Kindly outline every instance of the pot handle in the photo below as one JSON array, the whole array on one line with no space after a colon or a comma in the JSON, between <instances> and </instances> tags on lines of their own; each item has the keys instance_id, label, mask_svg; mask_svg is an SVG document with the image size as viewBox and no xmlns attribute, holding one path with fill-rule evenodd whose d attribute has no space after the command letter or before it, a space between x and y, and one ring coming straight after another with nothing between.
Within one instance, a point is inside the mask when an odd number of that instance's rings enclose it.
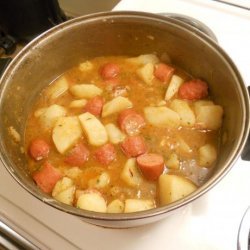
<instances>
[{"instance_id":1,"label":"pot handle","mask_svg":"<svg viewBox=\"0 0 250 250\"><path fill-rule=\"evenodd\" d=\"M214 33L207 25L200 21L192 17L186 15L173 13L158 13L161 15L172 18L185 23L195 28L203 33L217 43L218 43L218 41L216 36Z\"/></svg>"},{"instance_id":2,"label":"pot handle","mask_svg":"<svg viewBox=\"0 0 250 250\"><path fill-rule=\"evenodd\" d=\"M9 57L7 58L0 58L0 78L1 76L8 65L12 59Z\"/></svg>"},{"instance_id":3,"label":"pot handle","mask_svg":"<svg viewBox=\"0 0 250 250\"><path fill-rule=\"evenodd\" d=\"M241 156L242 160L249 161L250 161L250 133L249 133L247 141L244 148ZM250 97L250 86L247 87L249 95Z\"/></svg>"}]
</instances>

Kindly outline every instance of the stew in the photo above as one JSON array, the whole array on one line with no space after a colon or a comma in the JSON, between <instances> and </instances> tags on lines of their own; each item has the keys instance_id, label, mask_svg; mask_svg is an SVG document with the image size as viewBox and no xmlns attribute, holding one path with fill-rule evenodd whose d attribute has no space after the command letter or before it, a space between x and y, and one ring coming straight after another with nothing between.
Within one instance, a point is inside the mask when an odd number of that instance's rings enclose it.
<instances>
[{"instance_id":1,"label":"stew","mask_svg":"<svg viewBox=\"0 0 250 250\"><path fill-rule=\"evenodd\" d=\"M99 212L118 213L135 212L162 206L180 199L192 193L208 179L215 165L218 153L218 148L223 115L223 108L215 103L209 93L209 86L206 81L194 77L175 66L162 61L154 54L149 54L136 57L115 56L94 58L86 61L69 70L52 82L39 96L29 116L26 127L26 149L30 174L39 188L59 201L78 208Z\"/></svg>"}]
</instances>

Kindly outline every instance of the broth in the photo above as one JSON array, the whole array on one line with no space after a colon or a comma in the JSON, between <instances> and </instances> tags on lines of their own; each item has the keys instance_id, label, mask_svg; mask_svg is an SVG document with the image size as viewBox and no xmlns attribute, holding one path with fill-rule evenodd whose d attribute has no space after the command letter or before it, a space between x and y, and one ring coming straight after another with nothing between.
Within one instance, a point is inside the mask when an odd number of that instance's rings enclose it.
<instances>
[{"instance_id":1,"label":"broth","mask_svg":"<svg viewBox=\"0 0 250 250\"><path fill-rule=\"evenodd\" d=\"M51 194L56 199L67 204L81 208L101 212L134 212L161 206L187 195L205 182L209 177L216 161L220 135L220 126L222 118L222 108L212 102L212 97L208 95L192 99L180 98L180 86L194 80L193 76L172 65L167 65L169 72L162 71L158 76L155 70L162 64L155 55L146 55L135 58L121 57L98 57L85 62L67 71L48 86L38 98L27 121L26 132L26 149L30 173L40 188L44 191ZM90 112L87 108L89 102L97 96L102 98L100 113L94 116L102 125L113 124L119 132L121 137L119 142L112 143L107 129L107 135L109 139L99 145L91 142L91 136L82 123L78 121L82 130L75 140L72 139L75 135L70 136L72 141L68 143L65 130L60 137L59 147L55 138L57 124L60 117L72 117L77 118L87 112L91 114L96 103L90 104ZM164 180L159 180L161 175L180 178L181 181L192 187L190 192L184 190L180 197L174 198L165 193L172 190L172 186ZM147 149L136 155L128 156L125 145L126 138L142 137ZM163 121L164 125L157 120L154 115L146 114L145 107L155 108L155 112L168 108L178 120L178 125L175 125L176 120L168 122ZM72 90L75 85L95 85L102 92L91 97L81 97ZM88 153L83 163L69 164L66 158L73 155L74 149L79 143L83 144ZM49 177L44 177L44 165L49 163L52 168L57 170L58 177L48 189L44 188ZM36 140L45 141L49 152L36 158L32 149L32 143ZM121 109L119 101L112 114L104 115L105 104L119 97L128 100ZM182 82L170 99L164 98L174 76L179 77ZM201 106L206 107L212 106L218 108L214 118L219 125L212 126L213 122L206 118L213 115L213 111L203 118L205 110L199 110ZM130 158L134 160L130 162L130 173L134 179L133 172L140 177L138 183L128 180L124 176L124 167ZM123 126L118 122L123 111L132 109L132 120ZM64 111L61 115L56 111L56 115L52 114L53 122L45 115L49 107L56 104ZM195 119L194 124L184 123L186 112L177 106L184 104L188 107L188 111ZM159 174L155 174L160 163L152 167L149 162L159 159L164 160L163 167ZM104 149L100 154L100 159L96 152L107 144L111 144L112 150ZM140 155L147 155L145 164L140 163ZM98 199L105 202L106 206L101 203L100 207L106 208L98 210ZM61 152L57 149L65 143L69 145ZM64 190L68 190L68 199L62 198ZM44 126L44 119L52 125L48 127ZM162 75L170 74L169 78L163 80ZM83 204L93 202L94 205L89 207ZM204 164L204 157L208 157L207 163ZM78 104L71 102L76 100L81 100ZM138 116L145 122L140 124ZM145 202L138 205L136 201ZM62 181L66 177L66 184ZM40 150L34 150L36 154ZM161 197L165 195L166 199ZM173 104L174 100L178 101Z\"/></svg>"}]
</instances>

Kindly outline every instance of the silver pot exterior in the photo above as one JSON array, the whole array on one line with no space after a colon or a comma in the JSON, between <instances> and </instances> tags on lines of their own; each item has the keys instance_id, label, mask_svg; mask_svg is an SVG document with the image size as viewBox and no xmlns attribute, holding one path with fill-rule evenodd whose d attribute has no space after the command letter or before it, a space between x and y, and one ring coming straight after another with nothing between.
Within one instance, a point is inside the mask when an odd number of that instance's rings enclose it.
<instances>
[{"instance_id":1,"label":"silver pot exterior","mask_svg":"<svg viewBox=\"0 0 250 250\"><path fill-rule=\"evenodd\" d=\"M158 15L139 12L107 12L77 18L66 22L46 32L34 40L23 49L10 64L0 80L0 112L1 116L0 133L0 140L1 159L7 169L17 182L33 195L49 205L80 217L84 220L97 225L120 228L137 226L156 221L163 218L199 197L210 189L225 176L241 153L249 132L249 99L245 86L237 69L225 52L214 42L196 29L180 21ZM40 191L27 173L27 167L26 158L23 152L24 132L27 116L37 96L46 85L70 68L87 59L98 56L121 55L135 56L150 53L155 53L160 57L170 57L172 63L182 68L193 75L209 82L210 91L216 102L223 106L225 115L222 133L224 139L221 143L218 162L212 177L201 187L195 192L181 200L166 206L151 210L129 214L105 214L86 211L62 204L54 200ZM18 144L11 137L9 133L9 127L13 127L21 136L21 140Z\"/></svg>"}]
</instances>

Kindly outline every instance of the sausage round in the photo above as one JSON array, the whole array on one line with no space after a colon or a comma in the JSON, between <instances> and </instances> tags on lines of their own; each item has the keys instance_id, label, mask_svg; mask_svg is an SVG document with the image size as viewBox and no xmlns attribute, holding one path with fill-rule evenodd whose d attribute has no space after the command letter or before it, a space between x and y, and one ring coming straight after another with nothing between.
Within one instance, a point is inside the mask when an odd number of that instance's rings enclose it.
<instances>
[{"instance_id":1,"label":"sausage round","mask_svg":"<svg viewBox=\"0 0 250 250\"><path fill-rule=\"evenodd\" d=\"M88 112L96 116L100 116L100 114L101 114L104 103L104 101L103 97L99 96L97 96L93 98L88 101L84 108L84 112Z\"/></svg>"},{"instance_id":2,"label":"sausage round","mask_svg":"<svg viewBox=\"0 0 250 250\"><path fill-rule=\"evenodd\" d=\"M63 176L59 170L52 166L49 162L45 162L42 166L41 169L35 172L32 177L41 190L45 192L46 193L51 193L57 181L63 177Z\"/></svg>"},{"instance_id":3,"label":"sausage round","mask_svg":"<svg viewBox=\"0 0 250 250\"><path fill-rule=\"evenodd\" d=\"M95 151L94 155L97 160L98 161L102 164L104 165L108 165L113 161L116 159L116 154L115 147L111 144L109 143L104 145Z\"/></svg>"},{"instance_id":4,"label":"sausage round","mask_svg":"<svg viewBox=\"0 0 250 250\"><path fill-rule=\"evenodd\" d=\"M191 80L182 84L179 89L178 94L180 98L190 100L197 100L202 99L208 96L208 87L207 83L199 79L193 79L195 80Z\"/></svg>"},{"instance_id":5,"label":"sausage round","mask_svg":"<svg viewBox=\"0 0 250 250\"><path fill-rule=\"evenodd\" d=\"M124 153L128 158L133 157L135 157L145 153L147 150L147 148L143 137L139 136L130 136L132 137L127 137L121 144L121 148Z\"/></svg>"},{"instance_id":6,"label":"sausage round","mask_svg":"<svg viewBox=\"0 0 250 250\"><path fill-rule=\"evenodd\" d=\"M171 78L173 74L175 69L171 67L166 64L162 63L160 63L155 66L154 75L156 78L165 83L169 82L169 81Z\"/></svg>"},{"instance_id":7,"label":"sausage round","mask_svg":"<svg viewBox=\"0 0 250 250\"><path fill-rule=\"evenodd\" d=\"M31 143L29 147L29 152L32 158L37 161L47 158L49 154L50 148L48 144L45 140L41 139L34 139Z\"/></svg>"},{"instance_id":8,"label":"sausage round","mask_svg":"<svg viewBox=\"0 0 250 250\"><path fill-rule=\"evenodd\" d=\"M137 160L137 164L143 175L149 180L154 181L158 179L158 178L162 173L164 169L164 160L162 156L158 154L151 153L147 153L137 157L136 162Z\"/></svg>"},{"instance_id":9,"label":"sausage round","mask_svg":"<svg viewBox=\"0 0 250 250\"><path fill-rule=\"evenodd\" d=\"M82 165L88 160L90 153L86 146L82 143L78 143L73 147L69 153L69 154L64 160L64 162L72 166L78 166Z\"/></svg>"},{"instance_id":10,"label":"sausage round","mask_svg":"<svg viewBox=\"0 0 250 250\"><path fill-rule=\"evenodd\" d=\"M121 130L125 132L129 135L131 136L139 134L141 128L145 126L145 121L143 117L134 110L132 109L126 109L119 114L118 119L118 123Z\"/></svg>"},{"instance_id":11,"label":"sausage round","mask_svg":"<svg viewBox=\"0 0 250 250\"><path fill-rule=\"evenodd\" d=\"M103 79L107 80L117 77L120 72L120 68L117 64L113 63L106 63L108 64L103 65L100 71L100 74Z\"/></svg>"}]
</instances>

